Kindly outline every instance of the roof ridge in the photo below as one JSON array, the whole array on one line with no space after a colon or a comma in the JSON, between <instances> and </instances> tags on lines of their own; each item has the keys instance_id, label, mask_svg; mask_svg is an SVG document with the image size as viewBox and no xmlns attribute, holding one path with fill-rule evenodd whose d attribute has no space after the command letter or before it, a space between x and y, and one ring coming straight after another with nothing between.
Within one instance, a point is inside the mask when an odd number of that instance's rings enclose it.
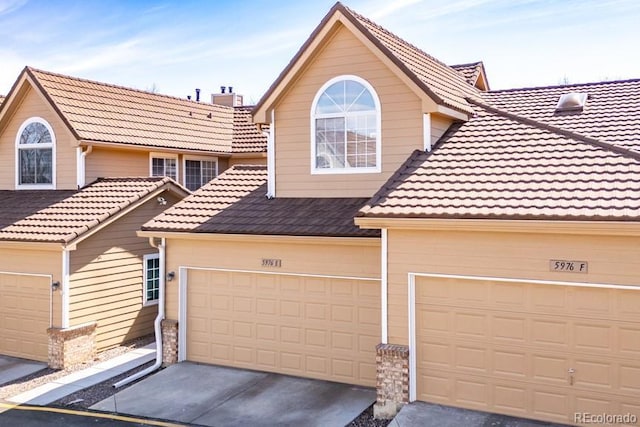
<instances>
[{"instance_id":1,"label":"roof ridge","mask_svg":"<svg viewBox=\"0 0 640 427\"><path fill-rule=\"evenodd\" d=\"M605 81L592 82L580 83L564 84L543 86L530 86L528 87L514 88L493 90L487 91L488 94L514 92L532 90L558 89L563 88L570 88L574 87L603 85L616 84L627 83L640 82L640 78L632 78L628 79L624 79Z\"/></svg>"},{"instance_id":2,"label":"roof ridge","mask_svg":"<svg viewBox=\"0 0 640 427\"><path fill-rule=\"evenodd\" d=\"M157 93L135 88L90 79L67 75L59 73L44 70L29 66L24 67L29 71L31 75L35 77L33 73L41 73L46 75L68 79L76 81L94 84L105 87L130 91L147 95L179 101L186 102L191 102L198 105L219 107L224 110L228 110L233 111L235 107L231 107L223 105L191 100L167 94Z\"/></svg>"},{"instance_id":3,"label":"roof ridge","mask_svg":"<svg viewBox=\"0 0 640 427\"><path fill-rule=\"evenodd\" d=\"M521 116L483 103L475 99L469 97L465 99L472 104L477 106L485 110L512 120L560 135L572 139L579 141L632 158L633 160L640 161L640 153L584 135L555 126L551 125L526 117Z\"/></svg>"},{"instance_id":4,"label":"roof ridge","mask_svg":"<svg viewBox=\"0 0 640 427\"><path fill-rule=\"evenodd\" d=\"M459 64L447 65L450 67L455 69L457 67L466 67L477 66L483 63L483 61L481 60L479 61L472 62Z\"/></svg>"}]
</instances>

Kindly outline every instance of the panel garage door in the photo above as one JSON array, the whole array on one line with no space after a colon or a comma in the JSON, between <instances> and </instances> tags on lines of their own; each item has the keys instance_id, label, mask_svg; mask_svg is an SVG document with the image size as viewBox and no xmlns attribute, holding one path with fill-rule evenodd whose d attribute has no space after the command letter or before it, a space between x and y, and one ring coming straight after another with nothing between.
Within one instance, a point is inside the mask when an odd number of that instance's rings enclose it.
<instances>
[{"instance_id":1,"label":"panel garage door","mask_svg":"<svg viewBox=\"0 0 640 427\"><path fill-rule=\"evenodd\" d=\"M48 361L48 340L47 331L50 319L50 278L40 276L27 276L4 274L0 274L0 354L41 361Z\"/></svg>"},{"instance_id":2,"label":"panel garage door","mask_svg":"<svg viewBox=\"0 0 640 427\"><path fill-rule=\"evenodd\" d=\"M375 385L375 346L379 343L380 325L380 285L378 280L371 281L269 274L190 270L188 274L187 295L187 360L217 364L369 386Z\"/></svg>"},{"instance_id":3,"label":"panel garage door","mask_svg":"<svg viewBox=\"0 0 640 427\"><path fill-rule=\"evenodd\" d=\"M640 414L640 290L580 287L543 284L416 277L416 319L417 399L432 402L544 420L575 423L574 413Z\"/></svg>"}]
</instances>

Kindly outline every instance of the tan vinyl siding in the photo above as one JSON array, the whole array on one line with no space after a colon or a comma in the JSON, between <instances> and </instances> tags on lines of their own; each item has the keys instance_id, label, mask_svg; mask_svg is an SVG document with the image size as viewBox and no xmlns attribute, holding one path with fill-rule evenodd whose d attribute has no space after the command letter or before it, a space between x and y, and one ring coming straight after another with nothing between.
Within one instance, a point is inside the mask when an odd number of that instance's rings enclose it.
<instances>
[{"instance_id":1,"label":"tan vinyl siding","mask_svg":"<svg viewBox=\"0 0 640 427\"><path fill-rule=\"evenodd\" d=\"M275 107L276 129L276 189L279 197L367 197L372 195L406 159L412 151L423 147L423 122L421 101L402 81L348 30L340 28L311 62L307 68ZM322 85L333 77L347 74L356 75L366 80L374 87L380 100L382 112L382 173L311 175L310 144L310 110L314 97Z\"/></svg>"},{"instance_id":2,"label":"tan vinyl siding","mask_svg":"<svg viewBox=\"0 0 640 427\"><path fill-rule=\"evenodd\" d=\"M431 114L431 142L432 148L451 125L453 123L452 120L445 117Z\"/></svg>"},{"instance_id":3,"label":"tan vinyl siding","mask_svg":"<svg viewBox=\"0 0 640 427\"><path fill-rule=\"evenodd\" d=\"M198 267L211 267L237 270L260 271L265 269L262 265L262 258L273 258L282 260L282 267L267 270L276 273L297 273L375 278L380 278L380 248L378 239L373 245L333 245L325 239L323 244L296 243L293 239L275 239L271 242L266 242L257 237L256 241L237 241L212 240L211 241L167 239L167 271L175 271L177 275L179 266ZM170 319L178 319L178 285L167 287L166 317Z\"/></svg>"},{"instance_id":4,"label":"tan vinyl siding","mask_svg":"<svg viewBox=\"0 0 640 427\"><path fill-rule=\"evenodd\" d=\"M391 230L388 235L389 342L396 344L408 344L407 289L407 272L452 274L538 280L604 283L637 286L640 275L640 265L637 261L640 256L639 241L637 237L600 236L502 233L399 230ZM589 262L589 274L578 274L551 272L548 265L551 259L580 260Z\"/></svg>"},{"instance_id":5,"label":"tan vinyl siding","mask_svg":"<svg viewBox=\"0 0 640 427\"><path fill-rule=\"evenodd\" d=\"M150 176L150 166L149 154L147 151L125 150L120 150L112 148L98 147L94 147L91 153L86 156L85 171L86 178L85 182L88 184L101 177L141 177Z\"/></svg>"},{"instance_id":6,"label":"tan vinyl siding","mask_svg":"<svg viewBox=\"0 0 640 427\"><path fill-rule=\"evenodd\" d=\"M168 202L166 206L160 206L154 198L92 236L79 243L77 250L71 253L70 264L71 277L70 282L70 325L72 326L94 321L98 322L97 336L98 350L104 350L124 342L153 332L153 324L157 311L157 305L143 307L143 255L157 253L158 250L150 246L148 239L137 237L136 232L142 224L176 202L178 198L166 192L162 195Z\"/></svg>"},{"instance_id":7,"label":"tan vinyl siding","mask_svg":"<svg viewBox=\"0 0 640 427\"><path fill-rule=\"evenodd\" d=\"M56 169L56 189L77 189L76 164L76 148L77 142L66 126L53 109L41 95L33 89L28 88L25 93L14 113L0 135L0 168L3 172L0 176L0 189L7 190L12 190L16 188L16 151L15 143L18 130L25 120L34 117L39 117L47 121L54 131L56 142L55 147Z\"/></svg>"}]
</instances>

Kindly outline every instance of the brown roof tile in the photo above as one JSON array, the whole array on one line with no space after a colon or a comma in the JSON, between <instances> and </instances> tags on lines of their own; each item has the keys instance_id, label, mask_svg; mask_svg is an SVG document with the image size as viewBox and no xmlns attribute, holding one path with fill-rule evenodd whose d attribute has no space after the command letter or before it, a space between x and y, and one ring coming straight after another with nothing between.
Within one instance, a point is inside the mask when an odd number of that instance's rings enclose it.
<instances>
[{"instance_id":1,"label":"brown roof tile","mask_svg":"<svg viewBox=\"0 0 640 427\"><path fill-rule=\"evenodd\" d=\"M432 153L416 151L360 212L358 216L379 217L454 218L485 219L490 218L517 219L608 220L640 220L640 156L628 151L608 149L606 144L580 137L572 138L569 133L559 133L547 126L537 126L531 120L519 118L478 104L476 117L466 123L455 125L445 134Z\"/></svg>"},{"instance_id":2,"label":"brown roof tile","mask_svg":"<svg viewBox=\"0 0 640 427\"><path fill-rule=\"evenodd\" d=\"M367 198L283 198L269 199L265 198L267 174L265 166L244 166L240 165L231 168L212 181L143 226L142 230L203 233L319 236L368 237L376 237L381 234L376 230L363 230L354 225L353 219L357 211L366 202Z\"/></svg>"},{"instance_id":3,"label":"brown roof tile","mask_svg":"<svg viewBox=\"0 0 640 427\"><path fill-rule=\"evenodd\" d=\"M462 64L451 65L450 67L452 68L462 75L467 82L472 85L475 85L478 78L482 71L483 64L481 60L477 62Z\"/></svg>"},{"instance_id":4,"label":"brown roof tile","mask_svg":"<svg viewBox=\"0 0 640 427\"><path fill-rule=\"evenodd\" d=\"M236 114L234 108L198 102L57 74L27 67L26 71L41 88L79 139L85 140L151 147L226 153L232 153L234 148L240 152L252 151L255 147L262 152L266 146L266 138L258 133L249 138L239 139L234 138L234 124ZM249 133L247 126L243 123L242 133Z\"/></svg>"},{"instance_id":5,"label":"brown roof tile","mask_svg":"<svg viewBox=\"0 0 640 427\"><path fill-rule=\"evenodd\" d=\"M495 107L508 112L603 141L640 152L640 79L630 80L559 86L494 91L483 93L483 100ZM583 92L588 94L586 105L582 111L572 111L556 112L556 106L561 95L570 92Z\"/></svg>"},{"instance_id":6,"label":"brown roof tile","mask_svg":"<svg viewBox=\"0 0 640 427\"><path fill-rule=\"evenodd\" d=\"M127 207L158 189L171 185L177 188L186 194L187 190L183 189L168 178L151 177L149 178L110 178L100 179L79 191L69 190L0 191L0 198L3 202L0 208L0 241L18 241L68 243L112 217Z\"/></svg>"},{"instance_id":7,"label":"brown roof tile","mask_svg":"<svg viewBox=\"0 0 640 427\"><path fill-rule=\"evenodd\" d=\"M232 149L233 153L258 152L266 152L267 148L267 144L265 135L257 129L257 125L253 123L251 113L253 108L249 107L235 107L234 114Z\"/></svg>"},{"instance_id":8,"label":"brown roof tile","mask_svg":"<svg viewBox=\"0 0 640 427\"><path fill-rule=\"evenodd\" d=\"M348 18L349 14L371 35L373 40L383 47L394 57L430 91L436 96L441 103L447 106L470 114L474 110L465 99L468 97L475 97L479 93L459 72L428 54L365 17L344 6Z\"/></svg>"}]
</instances>

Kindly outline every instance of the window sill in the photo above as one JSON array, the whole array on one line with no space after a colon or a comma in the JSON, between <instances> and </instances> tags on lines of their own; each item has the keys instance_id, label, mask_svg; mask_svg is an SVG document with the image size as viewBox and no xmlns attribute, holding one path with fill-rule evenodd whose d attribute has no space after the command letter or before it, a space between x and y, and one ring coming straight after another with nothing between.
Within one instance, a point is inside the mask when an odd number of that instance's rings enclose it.
<instances>
[{"instance_id":1,"label":"window sill","mask_svg":"<svg viewBox=\"0 0 640 427\"><path fill-rule=\"evenodd\" d=\"M326 175L345 174L343 175L352 174L368 174L381 173L381 168L377 167L372 168L311 168L311 175Z\"/></svg>"},{"instance_id":2,"label":"window sill","mask_svg":"<svg viewBox=\"0 0 640 427\"><path fill-rule=\"evenodd\" d=\"M56 190L55 185L51 184L19 184L14 188L17 190L41 190L45 189Z\"/></svg>"},{"instance_id":3,"label":"window sill","mask_svg":"<svg viewBox=\"0 0 640 427\"><path fill-rule=\"evenodd\" d=\"M143 307L147 307L157 305L159 304L159 300L154 300L150 301L144 301L143 303Z\"/></svg>"}]
</instances>

